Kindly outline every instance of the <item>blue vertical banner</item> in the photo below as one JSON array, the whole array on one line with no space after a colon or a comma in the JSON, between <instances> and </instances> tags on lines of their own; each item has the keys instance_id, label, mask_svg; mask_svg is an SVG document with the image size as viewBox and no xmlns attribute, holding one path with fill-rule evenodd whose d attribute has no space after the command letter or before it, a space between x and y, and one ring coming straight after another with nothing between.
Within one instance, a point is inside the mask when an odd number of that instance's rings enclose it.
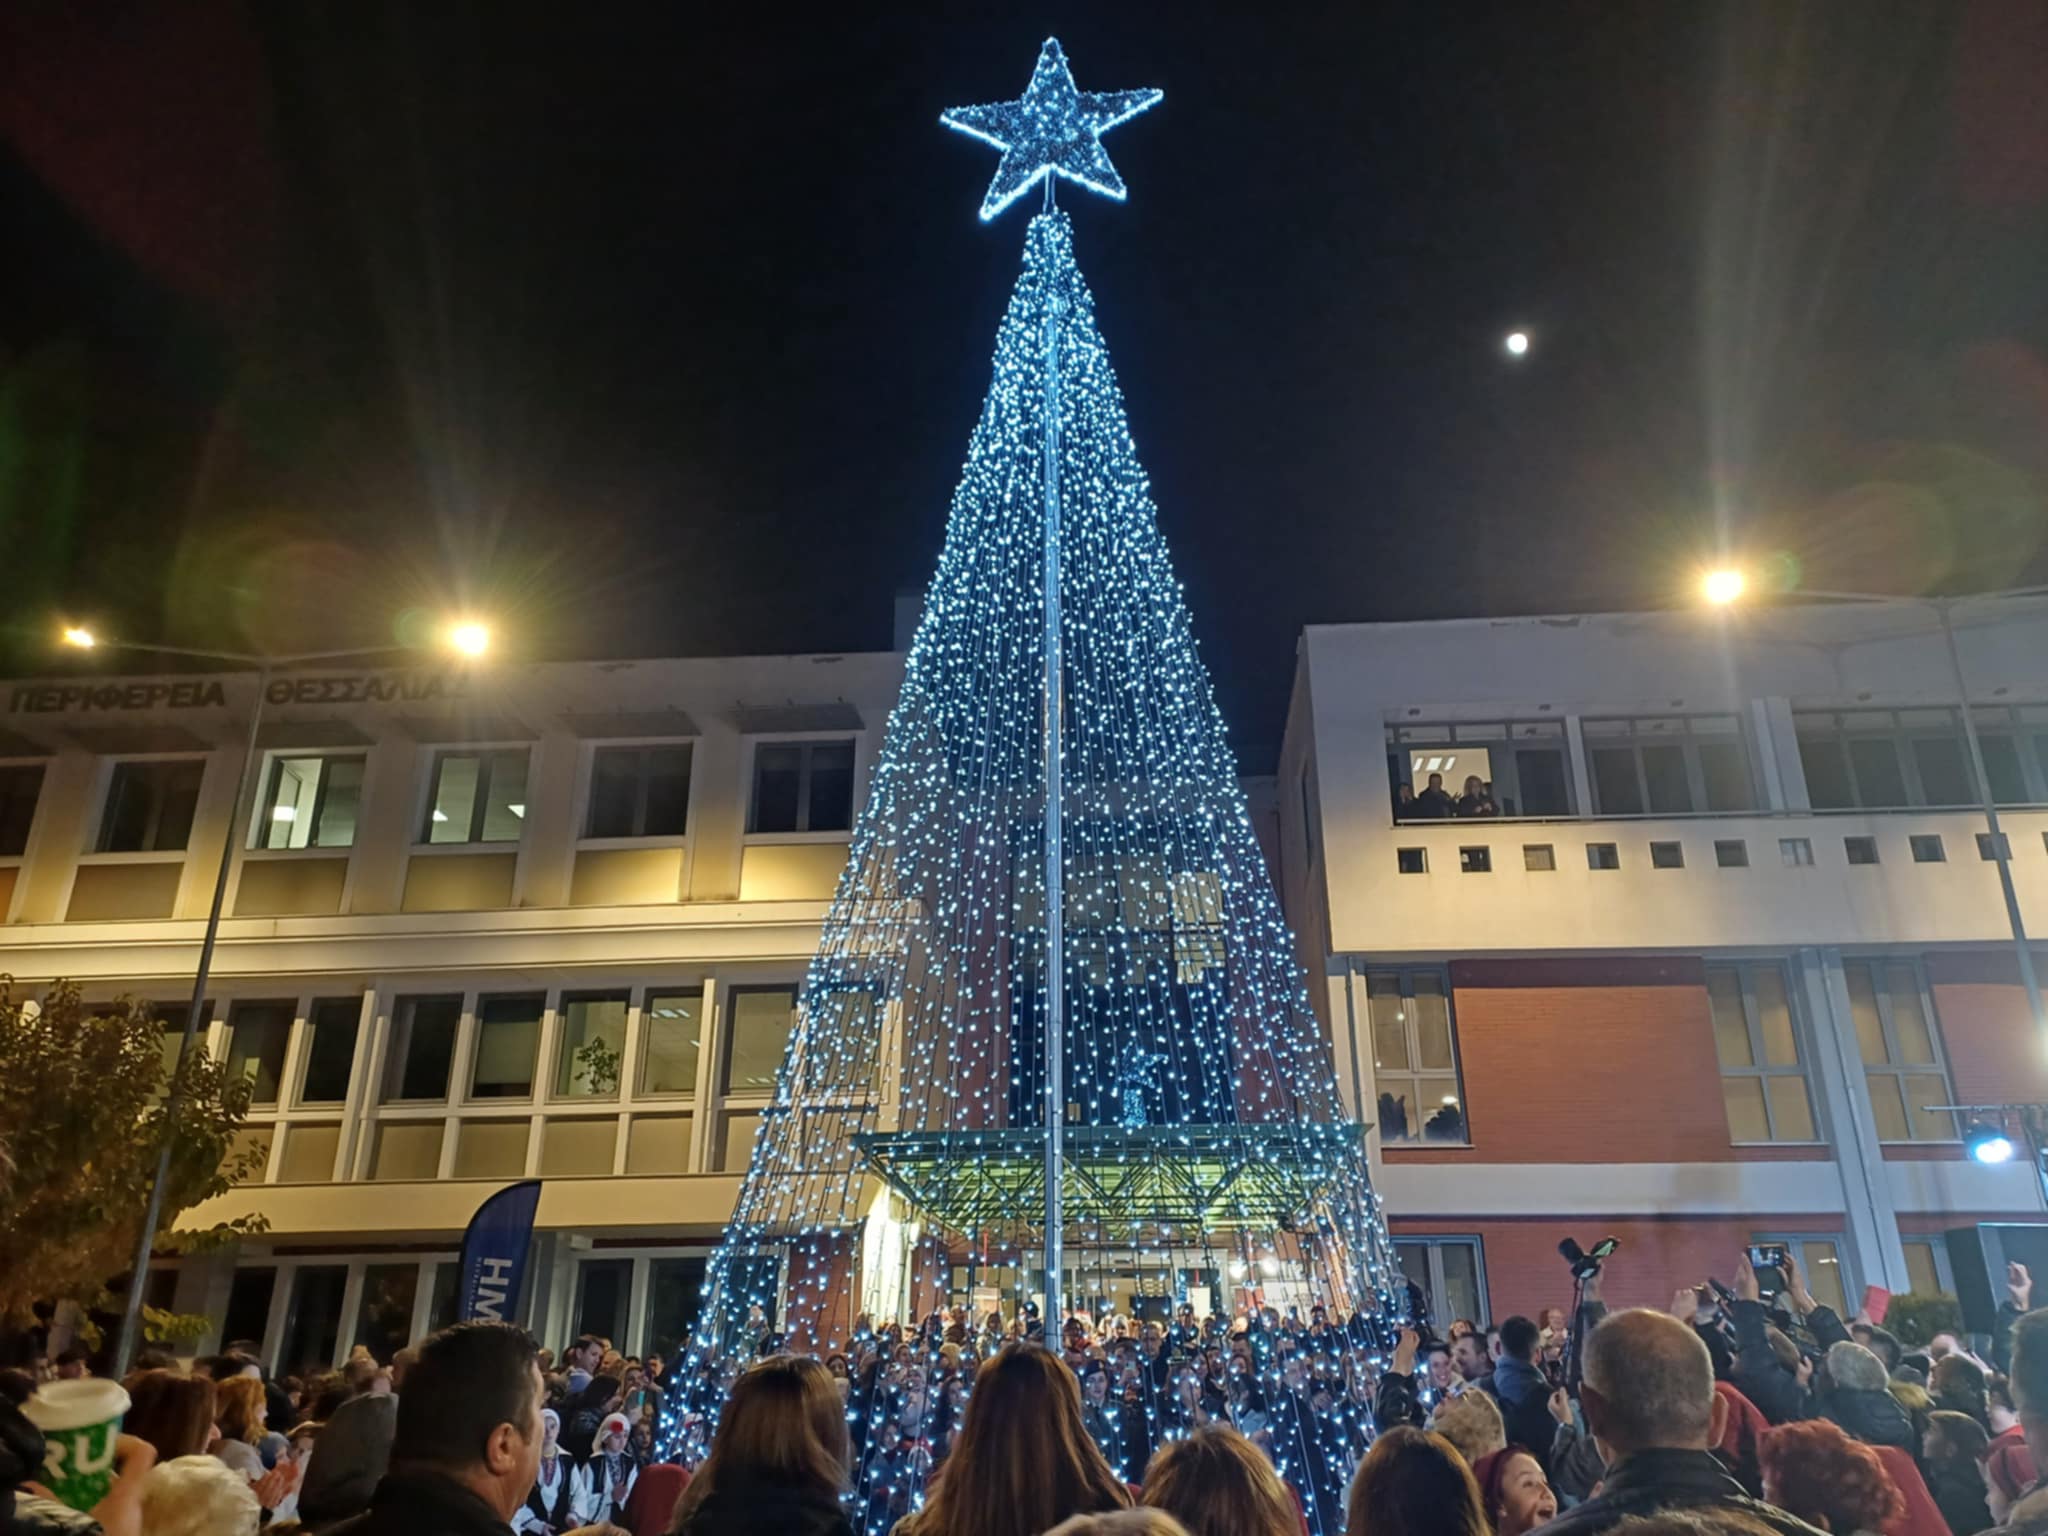
<instances>
[{"instance_id":1,"label":"blue vertical banner","mask_svg":"<svg viewBox=\"0 0 2048 1536\"><path fill-rule=\"evenodd\" d=\"M516 1316L542 1181L528 1180L505 1187L485 1200L468 1223L461 1251L458 1315L460 1320L514 1321Z\"/></svg>"}]
</instances>

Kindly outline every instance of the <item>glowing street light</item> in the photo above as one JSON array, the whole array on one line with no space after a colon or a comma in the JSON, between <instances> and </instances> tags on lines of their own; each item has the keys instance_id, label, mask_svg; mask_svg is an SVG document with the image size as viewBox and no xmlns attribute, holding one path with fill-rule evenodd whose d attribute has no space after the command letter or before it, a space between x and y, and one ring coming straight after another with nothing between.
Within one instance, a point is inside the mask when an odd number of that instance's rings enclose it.
<instances>
[{"instance_id":1,"label":"glowing street light","mask_svg":"<svg viewBox=\"0 0 2048 1536\"><path fill-rule=\"evenodd\" d=\"M67 626L62 630L61 639L63 644L80 649L92 649L97 643L96 637L90 629L82 626Z\"/></svg>"},{"instance_id":2,"label":"glowing street light","mask_svg":"<svg viewBox=\"0 0 2048 1536\"><path fill-rule=\"evenodd\" d=\"M1740 568L1722 567L1706 571L1701 577L1700 586L1701 595L1707 603L1719 606L1726 606L1737 602L1745 595L1748 585L1747 576Z\"/></svg>"},{"instance_id":3,"label":"glowing street light","mask_svg":"<svg viewBox=\"0 0 2048 1536\"><path fill-rule=\"evenodd\" d=\"M1525 331L1517 330L1511 332L1505 337L1504 344L1505 349L1511 356L1520 357L1528 352L1531 344L1529 335Z\"/></svg>"},{"instance_id":4,"label":"glowing street light","mask_svg":"<svg viewBox=\"0 0 2048 1536\"><path fill-rule=\"evenodd\" d=\"M477 620L463 620L452 623L447 632L447 642L452 649L466 657L480 657L489 650L492 633L487 625Z\"/></svg>"},{"instance_id":5,"label":"glowing street light","mask_svg":"<svg viewBox=\"0 0 2048 1536\"><path fill-rule=\"evenodd\" d=\"M1995 1165L2006 1163L2012 1159L2016 1150L2010 1138L1995 1126L1978 1124L1970 1127L1965 1140L1966 1150L1972 1159L1982 1164Z\"/></svg>"}]
</instances>

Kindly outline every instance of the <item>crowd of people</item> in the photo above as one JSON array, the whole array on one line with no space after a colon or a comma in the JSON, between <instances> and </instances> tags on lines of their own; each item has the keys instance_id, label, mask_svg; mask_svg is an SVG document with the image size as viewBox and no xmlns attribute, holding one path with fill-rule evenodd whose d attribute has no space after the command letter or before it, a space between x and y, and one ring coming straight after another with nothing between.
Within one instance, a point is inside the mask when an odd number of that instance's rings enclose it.
<instances>
[{"instance_id":1,"label":"crowd of people","mask_svg":"<svg viewBox=\"0 0 2048 1536\"><path fill-rule=\"evenodd\" d=\"M74 1531L122 1536L253 1536L260 1530L353 1536L616 1533L632 1536L1112 1536L1604 1536L1977 1536L2048 1536L2048 1489L2036 1489L2036 1457L2048 1451L2048 1310L2030 1311L2032 1278L2013 1265L2004 1324L1979 1357L1947 1333L1912 1351L1867 1316L1845 1320L1810 1296L1795 1261L1761 1275L1742 1261L1730 1286L1681 1287L1668 1309L1605 1312L1596 1275L1576 1316L1507 1317L1498 1329L1405 1327L1387 1348L1376 1322L1254 1309L1226 1322L1182 1308L1169 1323L1065 1317L1054 1340L1028 1311L1010 1323L941 1313L917 1327L857 1325L848 1351L822 1359L787 1354L763 1320L729 1361L700 1364L622 1357L602 1338L579 1337L556 1358L508 1324L460 1323L381 1363L363 1356L332 1376L272 1381L240 1351L176 1366L152 1359L131 1376L113 1487L91 1512L70 1511L35 1485L41 1437L17 1406L36 1383L19 1372L0 1381L0 1477L10 1491L3 1535Z\"/></svg>"},{"instance_id":2,"label":"crowd of people","mask_svg":"<svg viewBox=\"0 0 2048 1536\"><path fill-rule=\"evenodd\" d=\"M1395 816L1398 821L1462 818L1497 817L1504 813L1494 794L1493 785L1476 775L1467 775L1459 793L1455 795L1445 788L1443 773L1433 772L1427 775L1424 789L1418 794L1409 782L1398 783L1395 799Z\"/></svg>"}]
</instances>

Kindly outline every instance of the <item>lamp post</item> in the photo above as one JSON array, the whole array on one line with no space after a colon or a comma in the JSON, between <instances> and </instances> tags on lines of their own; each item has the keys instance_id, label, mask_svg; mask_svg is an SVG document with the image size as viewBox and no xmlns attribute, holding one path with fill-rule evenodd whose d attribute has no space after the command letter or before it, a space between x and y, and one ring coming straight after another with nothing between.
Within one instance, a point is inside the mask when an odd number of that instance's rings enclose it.
<instances>
[{"instance_id":1,"label":"lamp post","mask_svg":"<svg viewBox=\"0 0 2048 1536\"><path fill-rule=\"evenodd\" d=\"M1988 829L2020 975L2037 1034L2048 1045L2048 1019L2011 870L2008 846L2000 822L1971 708L1953 618L1956 607L2048 596L2048 586L2031 586L1956 597L1918 597L1800 588L1787 595L1837 603L1895 606L1905 604L1930 610L1940 623L1956 704L1962 720L1973 782ZM1737 568L1725 567L1702 573L1700 595L1711 605L1729 607L1741 602L1749 585L1745 574Z\"/></svg>"},{"instance_id":2,"label":"lamp post","mask_svg":"<svg viewBox=\"0 0 2048 1536\"><path fill-rule=\"evenodd\" d=\"M257 754L262 712L273 673L308 664L365 659L414 648L406 646L384 646L275 656L104 640L85 627L69 626L62 631L62 643L77 649L116 649L222 662L255 671L256 688L240 760L185 1022L164 1105L164 1134L143 1215L114 1358L114 1378L126 1376L135 1351L148 1270L169 1170L178 1112L183 1104L183 1070L199 1030L235 848L245 819L244 799ZM490 630L479 621L465 620L450 625L445 636L447 647L467 657L480 657L490 648Z\"/></svg>"}]
</instances>

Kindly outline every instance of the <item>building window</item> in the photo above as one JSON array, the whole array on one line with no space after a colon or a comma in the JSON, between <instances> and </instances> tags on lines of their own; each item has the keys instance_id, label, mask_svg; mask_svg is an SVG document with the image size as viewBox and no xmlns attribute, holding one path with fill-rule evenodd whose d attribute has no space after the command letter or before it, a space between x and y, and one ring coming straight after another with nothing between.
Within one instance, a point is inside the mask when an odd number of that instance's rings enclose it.
<instances>
[{"instance_id":1,"label":"building window","mask_svg":"<svg viewBox=\"0 0 2048 1536\"><path fill-rule=\"evenodd\" d=\"M1617 844L1609 842L1604 843L1594 842L1586 845L1589 870L1606 871L1618 870L1620 866Z\"/></svg>"},{"instance_id":2,"label":"building window","mask_svg":"<svg viewBox=\"0 0 2048 1536\"><path fill-rule=\"evenodd\" d=\"M1880 862L1876 839L1870 836L1846 836L1844 840L1845 858L1850 866L1867 866L1876 865Z\"/></svg>"},{"instance_id":3,"label":"building window","mask_svg":"<svg viewBox=\"0 0 2048 1536\"><path fill-rule=\"evenodd\" d=\"M761 742L755 748L753 788L748 828L750 833L787 833L841 831L850 829L853 792L854 743L850 740Z\"/></svg>"},{"instance_id":4,"label":"building window","mask_svg":"<svg viewBox=\"0 0 2048 1536\"><path fill-rule=\"evenodd\" d=\"M545 1000L542 994L483 996L477 1002L475 1044L468 1095L472 1099L531 1099Z\"/></svg>"},{"instance_id":5,"label":"building window","mask_svg":"<svg viewBox=\"0 0 2048 1536\"><path fill-rule=\"evenodd\" d=\"M137 853L182 851L187 846L204 771L203 759L124 761L114 763L95 851L101 853Z\"/></svg>"},{"instance_id":6,"label":"building window","mask_svg":"<svg viewBox=\"0 0 2048 1536\"><path fill-rule=\"evenodd\" d=\"M382 1097L385 1102L442 1102L448 1098L450 1074L463 1006L461 995L403 996L395 1002L388 1042Z\"/></svg>"},{"instance_id":7,"label":"building window","mask_svg":"<svg viewBox=\"0 0 2048 1536\"><path fill-rule=\"evenodd\" d=\"M629 994L622 992L567 993L561 1001L561 1023L553 1095L558 1098L616 1099L620 1088Z\"/></svg>"},{"instance_id":8,"label":"building window","mask_svg":"<svg viewBox=\"0 0 2048 1536\"><path fill-rule=\"evenodd\" d=\"M1758 1234L1751 1240L1758 1244L1782 1244L1797 1258L1805 1277L1809 1293L1817 1303L1829 1307L1843 1318L1851 1315L1847 1298L1851 1286L1840 1256L1838 1240L1831 1236L1811 1236L1776 1234Z\"/></svg>"},{"instance_id":9,"label":"building window","mask_svg":"<svg viewBox=\"0 0 2048 1536\"><path fill-rule=\"evenodd\" d=\"M797 991L793 986L774 987L736 987L729 989L725 1070L722 1077L722 1092L733 1094L770 1094L796 1019Z\"/></svg>"},{"instance_id":10,"label":"building window","mask_svg":"<svg viewBox=\"0 0 2048 1536\"><path fill-rule=\"evenodd\" d=\"M1933 1012L1916 965L1905 960L1853 960L1844 962L1844 972L1870 1099L1881 1141L1954 1141L1958 1134L1953 1115L1929 1107L1954 1103L1939 1046Z\"/></svg>"},{"instance_id":11,"label":"building window","mask_svg":"<svg viewBox=\"0 0 2048 1536\"><path fill-rule=\"evenodd\" d=\"M1460 864L1462 873L1491 872L1490 848L1483 846L1461 847L1460 852Z\"/></svg>"},{"instance_id":12,"label":"building window","mask_svg":"<svg viewBox=\"0 0 2048 1536\"><path fill-rule=\"evenodd\" d=\"M1782 863L1787 867L1811 867L1815 862L1810 838L1803 837L1779 838Z\"/></svg>"},{"instance_id":13,"label":"building window","mask_svg":"<svg viewBox=\"0 0 2048 1536\"><path fill-rule=\"evenodd\" d=\"M1393 1244L1397 1261L1408 1281L1421 1292L1430 1318L1440 1334L1455 1320L1466 1319L1483 1328L1489 1322L1482 1243L1478 1237L1433 1237L1425 1239L1396 1238Z\"/></svg>"},{"instance_id":14,"label":"building window","mask_svg":"<svg viewBox=\"0 0 2048 1536\"><path fill-rule=\"evenodd\" d=\"M1989 789L1996 803L2003 805L2048 804L2048 705L2023 705L2015 707L1974 707L1973 711ZM1969 802L1977 800L1973 784Z\"/></svg>"},{"instance_id":15,"label":"building window","mask_svg":"<svg viewBox=\"0 0 2048 1536\"><path fill-rule=\"evenodd\" d=\"M1913 859L1915 863L1945 863L1945 850L1941 836L1937 834L1917 834L1910 836L1909 842Z\"/></svg>"},{"instance_id":16,"label":"building window","mask_svg":"<svg viewBox=\"0 0 2048 1536\"><path fill-rule=\"evenodd\" d=\"M0 857L20 857L25 851L45 772L41 764L0 766Z\"/></svg>"},{"instance_id":17,"label":"building window","mask_svg":"<svg viewBox=\"0 0 2048 1536\"><path fill-rule=\"evenodd\" d=\"M1816 809L1893 809L1914 806L1966 806L1978 804L1959 723L1953 711L1945 709L1857 710L1796 714L1793 720L1811 805Z\"/></svg>"},{"instance_id":18,"label":"building window","mask_svg":"<svg viewBox=\"0 0 2048 1536\"><path fill-rule=\"evenodd\" d=\"M427 817L421 840L429 845L517 842L521 837L525 813L529 753L525 747L495 750L449 750L436 753Z\"/></svg>"},{"instance_id":19,"label":"building window","mask_svg":"<svg viewBox=\"0 0 2048 1536\"><path fill-rule=\"evenodd\" d=\"M1404 847L1397 849L1397 869L1400 874L1427 874L1427 850L1420 847Z\"/></svg>"},{"instance_id":20,"label":"building window","mask_svg":"<svg viewBox=\"0 0 2048 1536\"><path fill-rule=\"evenodd\" d=\"M1989 862L1998 860L2001 856L2009 860L2011 856L2011 849L2009 839L2006 834L2001 833L1996 836L1986 831L1975 834L1980 859Z\"/></svg>"},{"instance_id":21,"label":"building window","mask_svg":"<svg viewBox=\"0 0 2048 1536\"><path fill-rule=\"evenodd\" d=\"M696 1091L701 1042L702 991L692 990L675 992L649 992L642 1010L642 1054L637 1091L643 1095L676 1094L693 1095Z\"/></svg>"},{"instance_id":22,"label":"building window","mask_svg":"<svg viewBox=\"0 0 2048 1536\"><path fill-rule=\"evenodd\" d=\"M585 836L592 839L666 837L682 837L686 831L692 752L690 744L598 748L594 754Z\"/></svg>"},{"instance_id":23,"label":"building window","mask_svg":"<svg viewBox=\"0 0 2048 1536\"><path fill-rule=\"evenodd\" d=\"M250 1086L250 1104L257 1107L274 1107L278 1102L287 1044L296 1009L293 1001L267 1002L250 1001L233 1003L228 1015L227 1078L246 1080Z\"/></svg>"},{"instance_id":24,"label":"building window","mask_svg":"<svg viewBox=\"0 0 2048 1536\"><path fill-rule=\"evenodd\" d=\"M1684 868L1684 858L1682 845L1675 841L1654 841L1649 844L1652 868L1669 869Z\"/></svg>"},{"instance_id":25,"label":"building window","mask_svg":"<svg viewBox=\"0 0 2048 1536\"><path fill-rule=\"evenodd\" d=\"M1708 966L1706 976L1730 1136L1734 1144L1819 1141L1796 1023L1784 970L1773 962L1748 965Z\"/></svg>"},{"instance_id":26,"label":"building window","mask_svg":"<svg viewBox=\"0 0 2048 1536\"><path fill-rule=\"evenodd\" d=\"M266 849L345 848L353 845L359 815L366 759L359 755L273 755L251 837L251 847Z\"/></svg>"},{"instance_id":27,"label":"building window","mask_svg":"<svg viewBox=\"0 0 2048 1536\"><path fill-rule=\"evenodd\" d=\"M298 1102L302 1104L338 1104L347 1100L362 1010L361 997L316 998L309 1016L306 1056Z\"/></svg>"},{"instance_id":28,"label":"building window","mask_svg":"<svg viewBox=\"0 0 2048 1536\"><path fill-rule=\"evenodd\" d=\"M1399 820L1415 819L1415 811L1400 804L1399 786L1408 785L1419 795L1425 792L1431 774L1440 774L1447 793L1455 800L1464 793L1468 778L1488 787L1498 815L1535 817L1571 815L1565 733L1562 720L1408 725L1387 728L1390 794Z\"/></svg>"},{"instance_id":29,"label":"building window","mask_svg":"<svg viewBox=\"0 0 2048 1536\"><path fill-rule=\"evenodd\" d=\"M1717 866L1723 868L1747 868L1749 864L1746 841L1742 839L1720 839L1714 843Z\"/></svg>"},{"instance_id":30,"label":"building window","mask_svg":"<svg viewBox=\"0 0 2048 1536\"><path fill-rule=\"evenodd\" d=\"M1554 846L1549 844L1530 844L1523 847L1526 870L1534 872L1548 872L1556 869Z\"/></svg>"},{"instance_id":31,"label":"building window","mask_svg":"<svg viewBox=\"0 0 2048 1536\"><path fill-rule=\"evenodd\" d=\"M1468 1140L1449 991L1442 973L1433 971L1376 971L1367 973L1367 993L1377 1096L1377 1125L1383 1144L1434 1142L1465 1144Z\"/></svg>"},{"instance_id":32,"label":"building window","mask_svg":"<svg viewBox=\"0 0 2048 1536\"><path fill-rule=\"evenodd\" d=\"M1952 1284L1945 1279L1947 1268L1946 1242L1944 1238L1930 1236L1919 1238L1907 1238L1902 1242L1911 1293L1917 1295L1932 1295L1952 1291Z\"/></svg>"},{"instance_id":33,"label":"building window","mask_svg":"<svg viewBox=\"0 0 2048 1536\"><path fill-rule=\"evenodd\" d=\"M1753 810L1756 800L1749 756L1738 715L1585 720L1581 726L1598 815L1660 815Z\"/></svg>"}]
</instances>

